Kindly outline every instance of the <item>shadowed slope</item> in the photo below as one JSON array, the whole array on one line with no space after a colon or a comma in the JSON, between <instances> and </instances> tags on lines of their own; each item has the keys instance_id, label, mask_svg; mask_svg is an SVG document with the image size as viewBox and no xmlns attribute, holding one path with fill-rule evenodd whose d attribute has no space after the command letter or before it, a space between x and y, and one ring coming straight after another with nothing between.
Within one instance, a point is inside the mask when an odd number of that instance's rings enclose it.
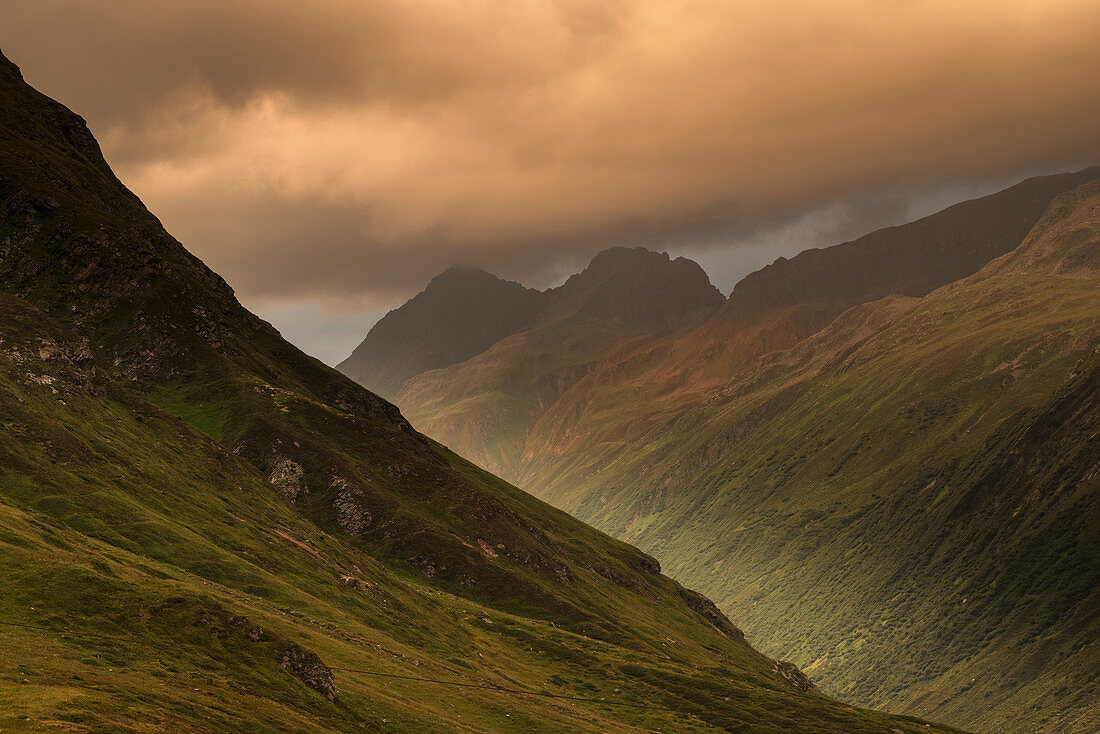
<instances>
[{"instance_id":1,"label":"shadowed slope","mask_svg":"<svg viewBox=\"0 0 1100 734\"><path fill-rule=\"evenodd\" d=\"M390 312L373 327L364 340L337 369L371 390L388 398L395 396L407 379L428 370L443 368L476 356L496 342L520 329L532 319L545 302L545 294L499 278L479 269L453 267L433 279L422 292L399 308Z\"/></svg>"}]
</instances>

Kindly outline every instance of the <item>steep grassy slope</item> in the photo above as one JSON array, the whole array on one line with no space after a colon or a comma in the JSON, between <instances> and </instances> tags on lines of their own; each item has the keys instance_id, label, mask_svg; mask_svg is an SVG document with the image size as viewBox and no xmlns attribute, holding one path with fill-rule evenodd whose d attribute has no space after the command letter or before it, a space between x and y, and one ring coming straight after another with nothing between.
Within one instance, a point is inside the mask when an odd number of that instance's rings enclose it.
<instances>
[{"instance_id":1,"label":"steep grassy slope","mask_svg":"<svg viewBox=\"0 0 1100 734\"><path fill-rule=\"evenodd\" d=\"M626 578L649 575L652 561L636 551L599 536L584 540L584 527L492 477L479 472L414 432L395 408L284 342L275 331L242 308L223 281L188 254L111 174L87 132L68 111L11 80L5 91L3 155L5 176L2 190L4 259L0 279L2 286L90 339L90 355L151 402L199 428L264 474L288 501L323 528L347 535L348 541L457 593L560 613L578 625L604 627L609 635L622 631L613 609L602 609L603 591L574 589L564 582L577 569L611 567ZM506 547L500 561L479 547L477 540ZM587 595L597 607L580 610Z\"/></svg>"},{"instance_id":2,"label":"steep grassy slope","mask_svg":"<svg viewBox=\"0 0 1100 734\"><path fill-rule=\"evenodd\" d=\"M212 731L595 731L682 730L835 731L929 730L914 722L861 712L792 688L727 625L726 636L668 608L684 592L663 577L632 591L609 584L603 591L637 614L639 634L634 643L613 644L566 630L564 621L514 614L396 577L373 559L304 519L262 476L216 443L103 376L89 360L86 342L19 300L0 295L0 418L4 440L0 442L0 651L0 722L5 730L134 731L153 729ZM377 677L377 672L529 690L654 707L635 709L590 702L517 696ZM283 668L290 649L334 668L334 701ZM655 623L661 634L642 643L642 631Z\"/></svg>"},{"instance_id":3,"label":"steep grassy slope","mask_svg":"<svg viewBox=\"0 0 1100 734\"><path fill-rule=\"evenodd\" d=\"M409 378L429 370L443 368L469 359L483 352L497 341L519 330L534 318L547 300L546 294L498 278L484 271L472 268L452 267L432 280L424 290L401 307L390 312L373 326L362 343L336 368L360 384L386 398L393 398Z\"/></svg>"},{"instance_id":4,"label":"steep grassy slope","mask_svg":"<svg viewBox=\"0 0 1100 734\"><path fill-rule=\"evenodd\" d=\"M720 307L724 299L697 264L684 258L670 259L667 254L617 247L598 254L584 271L546 294L546 303L529 327L500 341L476 357L445 369L428 371L407 381L395 401L407 408L411 419L423 430L493 472L510 479L520 463L528 430L535 421L610 355L633 349L637 345L667 340L700 324Z\"/></svg>"},{"instance_id":5,"label":"steep grassy slope","mask_svg":"<svg viewBox=\"0 0 1100 734\"><path fill-rule=\"evenodd\" d=\"M707 600L661 575L655 561L481 471L416 433L392 406L296 350L238 304L227 285L184 250L113 176L80 118L25 86L16 68L0 56L0 520L0 724L5 730L132 731L632 731L636 730L802 732L929 731L921 722L852 709L809 690L795 668L763 658ZM532 690L586 700L510 695L490 687ZM379 674L462 682L483 688L457 688Z\"/></svg>"},{"instance_id":6,"label":"steep grassy slope","mask_svg":"<svg viewBox=\"0 0 1100 734\"><path fill-rule=\"evenodd\" d=\"M1058 198L1021 246L973 276L919 298L892 297L850 310L819 333L786 351L772 353L731 376L721 388L694 402L666 394L641 371L618 381L582 421L571 441L586 451L545 451L526 486L592 523L661 556L676 575L703 589L745 624L755 644L803 665L829 692L850 700L944 719L985 731L1094 731L1100 716L1100 563L1100 404L1100 184L1092 182Z\"/></svg>"}]
</instances>

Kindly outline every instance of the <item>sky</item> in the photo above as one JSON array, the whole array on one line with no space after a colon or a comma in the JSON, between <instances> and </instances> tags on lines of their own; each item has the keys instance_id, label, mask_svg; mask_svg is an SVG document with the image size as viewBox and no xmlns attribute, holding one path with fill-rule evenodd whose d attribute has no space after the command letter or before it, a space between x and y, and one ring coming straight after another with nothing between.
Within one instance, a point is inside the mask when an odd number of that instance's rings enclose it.
<instances>
[{"instance_id":1,"label":"sky","mask_svg":"<svg viewBox=\"0 0 1100 734\"><path fill-rule=\"evenodd\" d=\"M27 81L85 117L119 176L187 247L227 279L244 304L274 323L290 341L331 364L347 355L378 317L419 291L433 275L454 264L477 266L535 287L551 287L610 245L644 246L695 258L725 293L747 272L804 249L839 242L1002 187L1030 175L1070 170L1100 162L1100 4L1093 0L839 0L803 2L788 0L309 0L0 0L0 49L21 68Z\"/></svg>"}]
</instances>

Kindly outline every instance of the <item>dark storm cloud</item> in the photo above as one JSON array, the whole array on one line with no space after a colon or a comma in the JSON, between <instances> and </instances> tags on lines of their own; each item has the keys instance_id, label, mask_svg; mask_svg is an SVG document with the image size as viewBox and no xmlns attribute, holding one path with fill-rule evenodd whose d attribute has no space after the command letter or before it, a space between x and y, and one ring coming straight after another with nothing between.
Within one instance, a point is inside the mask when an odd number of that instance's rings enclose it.
<instances>
[{"instance_id":1,"label":"dark storm cloud","mask_svg":"<svg viewBox=\"0 0 1100 734\"><path fill-rule=\"evenodd\" d=\"M929 0L816 2L477 0L462 3L427 0L318 0L314 2L176 0L4 1L0 44L33 83L86 116L120 175L191 249L224 274L248 302L306 300L369 310L408 294L454 261L473 264L543 284L604 246L620 243L694 249L795 236L809 212L827 212L817 224L847 232L905 207L905 192L989 181L1092 162L1100 158L1100 6L1090 0L956 3ZM838 201L850 202L840 220L828 214ZM901 194L868 194L883 187Z\"/></svg>"}]
</instances>

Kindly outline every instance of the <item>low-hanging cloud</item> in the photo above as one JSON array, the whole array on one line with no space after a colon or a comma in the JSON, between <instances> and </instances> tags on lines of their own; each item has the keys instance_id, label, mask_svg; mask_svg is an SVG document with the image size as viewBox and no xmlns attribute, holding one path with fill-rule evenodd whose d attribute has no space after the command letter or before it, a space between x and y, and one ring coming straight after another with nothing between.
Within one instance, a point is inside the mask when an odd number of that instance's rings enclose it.
<instances>
[{"instance_id":1,"label":"low-hanging cloud","mask_svg":"<svg viewBox=\"0 0 1100 734\"><path fill-rule=\"evenodd\" d=\"M676 247L726 244L880 187L903 190L993 180L1091 162L1100 157L1100 7L1092 0L957 3L937 0L748 1L414 0L221 0L39 0L32 3L3 0L0 46L32 82L85 116L120 174L190 249L221 271L247 300L321 298L328 304L379 304L409 294L442 268L460 261L539 282L607 245L624 244Z\"/></svg>"}]
</instances>

